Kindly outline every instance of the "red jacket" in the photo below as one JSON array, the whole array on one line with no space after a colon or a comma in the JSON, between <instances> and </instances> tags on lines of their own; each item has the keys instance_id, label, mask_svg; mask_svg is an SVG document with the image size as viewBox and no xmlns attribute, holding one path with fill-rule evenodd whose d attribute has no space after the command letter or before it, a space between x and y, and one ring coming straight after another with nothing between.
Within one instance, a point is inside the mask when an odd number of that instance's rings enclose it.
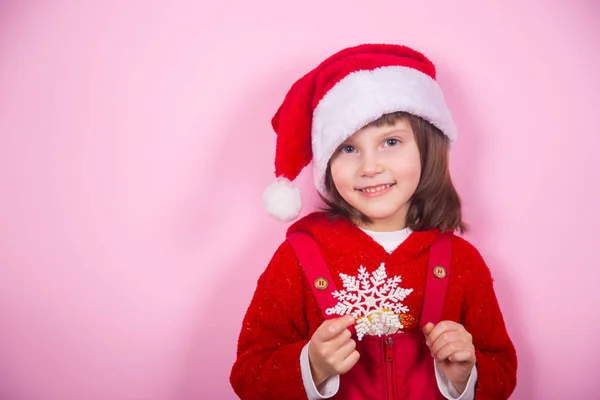
<instances>
[{"instance_id":1,"label":"red jacket","mask_svg":"<svg viewBox=\"0 0 600 400\"><path fill-rule=\"evenodd\" d=\"M303 347L323 321L323 317L309 285L289 243L284 242L277 250L267 268L258 281L258 285L243 322L238 344L237 359L233 366L230 378L232 386L241 399L306 399L300 371L300 354ZM445 304L442 313L442 319L460 322L472 336L476 351L478 376L476 399L506 399L512 392L516 384L517 359L514 347L507 333L494 291L490 271L476 249L464 239L454 236L452 242L452 264ZM371 273L384 261L389 276L398 275L402 276L402 287L415 289L403 302L412 311L401 319L405 332L416 331L423 301L429 245L437 238L437 230L413 233L390 255L369 236L344 217L332 220L322 213L313 213L292 225L287 232L306 231L313 235L338 287L343 287L339 273L354 275L361 264Z\"/></svg>"}]
</instances>

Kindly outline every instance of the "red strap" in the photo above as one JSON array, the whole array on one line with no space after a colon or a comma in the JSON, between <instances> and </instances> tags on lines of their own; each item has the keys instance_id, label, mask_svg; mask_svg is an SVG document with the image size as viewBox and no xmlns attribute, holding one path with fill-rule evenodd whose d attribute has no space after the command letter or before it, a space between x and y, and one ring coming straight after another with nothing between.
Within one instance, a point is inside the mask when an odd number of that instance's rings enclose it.
<instances>
[{"instance_id":1,"label":"red strap","mask_svg":"<svg viewBox=\"0 0 600 400\"><path fill-rule=\"evenodd\" d=\"M296 254L323 315L325 319L331 319L340 316L336 314L328 315L324 314L326 309L333 307L337 304L337 300L333 297L332 292L336 290L335 284L331 274L313 237L309 233L297 231L287 237L288 242L290 243ZM318 279L325 279L328 284L327 288L323 290L319 290L315 284Z\"/></svg>"},{"instance_id":2,"label":"red strap","mask_svg":"<svg viewBox=\"0 0 600 400\"><path fill-rule=\"evenodd\" d=\"M451 263L451 233L445 233L438 238L431 246L426 279L426 288L420 324L421 328L428 322L436 324L440 321L442 309L445 301L446 293L449 279ZM437 277L445 271L443 278ZM434 272L438 269L438 275Z\"/></svg>"}]
</instances>

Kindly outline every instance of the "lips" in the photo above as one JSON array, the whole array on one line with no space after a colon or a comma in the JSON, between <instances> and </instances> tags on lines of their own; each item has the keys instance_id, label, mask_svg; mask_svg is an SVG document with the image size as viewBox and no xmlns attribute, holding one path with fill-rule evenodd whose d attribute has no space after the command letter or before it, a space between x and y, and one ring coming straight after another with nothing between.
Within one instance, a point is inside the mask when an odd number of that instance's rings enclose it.
<instances>
[{"instance_id":1,"label":"lips","mask_svg":"<svg viewBox=\"0 0 600 400\"><path fill-rule=\"evenodd\" d=\"M391 187L396 184L380 184L382 185L371 186L359 189L358 190L364 193L376 193L382 191Z\"/></svg>"}]
</instances>

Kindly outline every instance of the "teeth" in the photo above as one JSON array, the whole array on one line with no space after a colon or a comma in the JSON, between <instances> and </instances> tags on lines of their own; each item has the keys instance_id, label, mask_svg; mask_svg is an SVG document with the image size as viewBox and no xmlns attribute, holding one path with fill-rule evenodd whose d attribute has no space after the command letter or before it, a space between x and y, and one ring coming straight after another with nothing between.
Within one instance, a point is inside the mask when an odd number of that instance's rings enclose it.
<instances>
[{"instance_id":1,"label":"teeth","mask_svg":"<svg viewBox=\"0 0 600 400\"><path fill-rule=\"evenodd\" d=\"M375 187L362 189L363 192L369 193L373 193L378 192L382 190L386 189L392 186L391 184L385 184L387 185L382 185Z\"/></svg>"}]
</instances>

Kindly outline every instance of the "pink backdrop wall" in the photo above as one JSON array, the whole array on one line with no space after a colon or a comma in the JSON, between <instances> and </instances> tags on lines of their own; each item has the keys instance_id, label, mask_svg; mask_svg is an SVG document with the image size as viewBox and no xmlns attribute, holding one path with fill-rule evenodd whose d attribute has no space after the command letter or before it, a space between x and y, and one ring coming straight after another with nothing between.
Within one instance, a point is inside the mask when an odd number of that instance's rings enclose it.
<instances>
[{"instance_id":1,"label":"pink backdrop wall","mask_svg":"<svg viewBox=\"0 0 600 400\"><path fill-rule=\"evenodd\" d=\"M362 42L398 42L419 48L437 63L441 82L461 133L452 155L452 171L473 230L466 236L481 250L496 277L496 290L521 362L515 399L591 398L598 396L600 359L598 228L600 224L599 112L600 96L600 3L593 1L500 2L484 6L478 1L322 1L284 2L272 0L177 3L155 2L21 2L0 0L0 396L2 400L171 400L236 398L227 382L240 324L256 281L283 236L286 226L268 218L259 201L263 187L271 181L275 138L268 123L291 82L336 50ZM311 188L310 176L304 173L299 179L306 192Z\"/></svg>"}]
</instances>

